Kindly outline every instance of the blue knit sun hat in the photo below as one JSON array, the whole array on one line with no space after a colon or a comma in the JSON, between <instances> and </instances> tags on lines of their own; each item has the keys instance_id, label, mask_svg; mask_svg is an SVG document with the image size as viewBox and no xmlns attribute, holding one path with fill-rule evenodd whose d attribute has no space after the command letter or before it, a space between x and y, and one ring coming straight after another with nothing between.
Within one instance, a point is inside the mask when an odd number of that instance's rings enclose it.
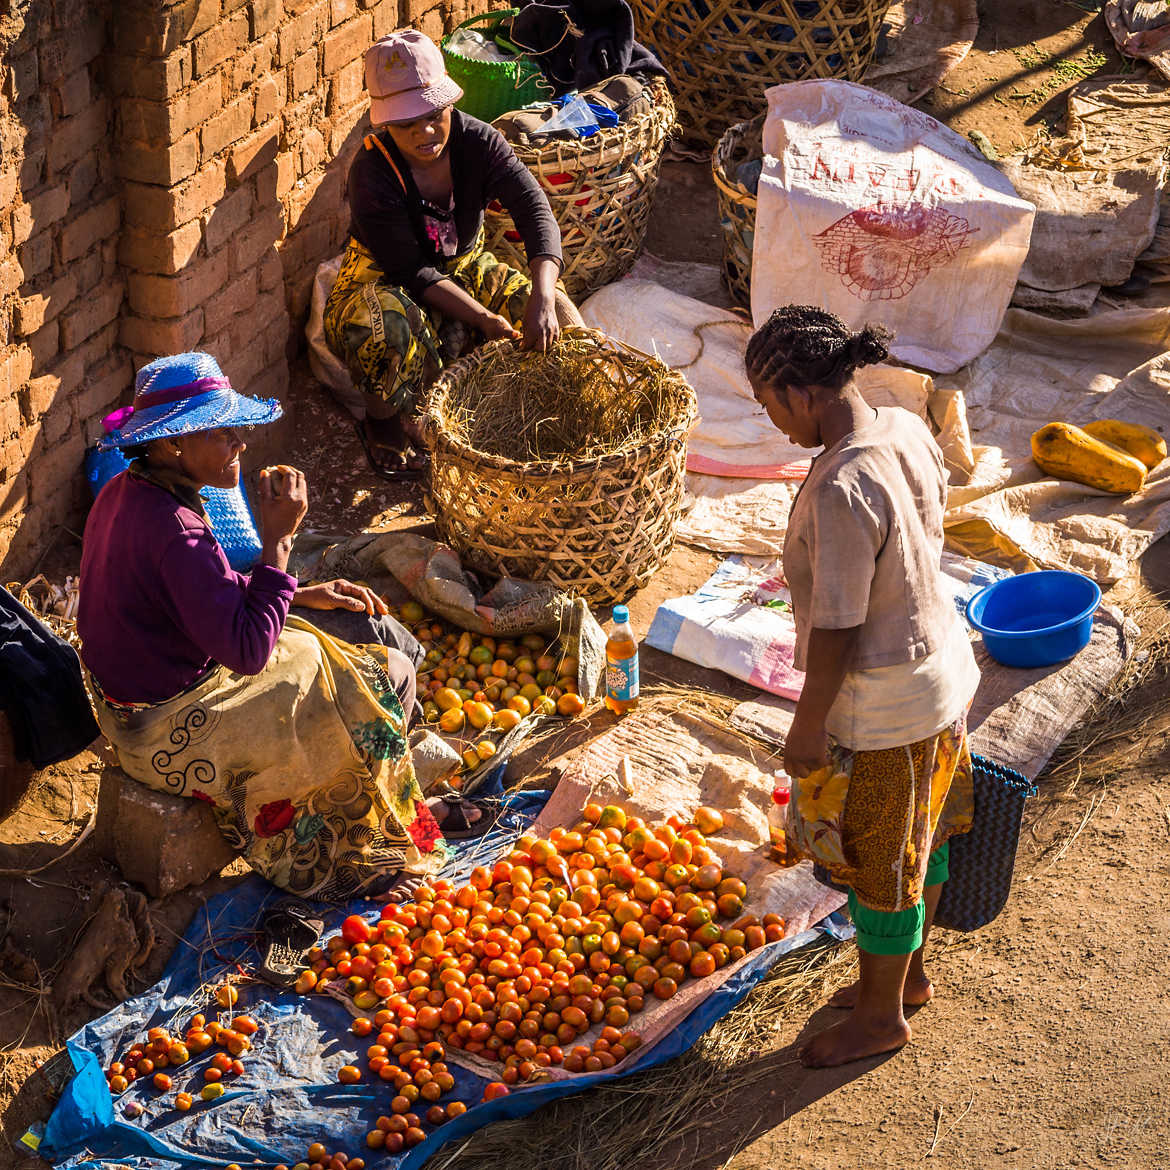
<instances>
[{"instance_id":1,"label":"blue knit sun hat","mask_svg":"<svg viewBox=\"0 0 1170 1170\"><path fill-rule=\"evenodd\" d=\"M134 403L107 416L102 421L107 432L97 445L103 450L146 443L155 439L226 427L250 427L270 422L282 416L282 408L277 400L246 397L235 392L213 356L200 351L158 358L141 368L136 378Z\"/></svg>"}]
</instances>

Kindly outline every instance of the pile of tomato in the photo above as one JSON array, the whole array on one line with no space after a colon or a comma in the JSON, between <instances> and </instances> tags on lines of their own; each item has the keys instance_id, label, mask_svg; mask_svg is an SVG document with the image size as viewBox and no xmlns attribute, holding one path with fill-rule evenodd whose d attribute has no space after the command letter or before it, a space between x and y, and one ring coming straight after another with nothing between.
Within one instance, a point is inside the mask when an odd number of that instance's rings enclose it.
<instances>
[{"instance_id":1,"label":"pile of tomato","mask_svg":"<svg viewBox=\"0 0 1170 1170\"><path fill-rule=\"evenodd\" d=\"M358 1034L377 1033L377 1043L367 1050L369 1075L394 1083L401 1097L410 1083L425 1100L446 1046L503 1064L498 1090L545 1078L551 1065L576 1073L614 1067L642 1042L630 1024L649 999L669 1000L688 979L701 979L785 933L779 916L743 916L747 885L725 871L706 839L723 826L721 813L700 808L689 821L674 816L653 828L619 806L590 804L577 825L552 830L546 840L527 833L491 868L477 868L462 887L440 880L417 890L414 903L386 906L376 924L355 915L344 921L342 932L311 952L295 986L304 994L340 985L359 1011L377 1013L354 1022ZM356 1066L346 1066L342 1080L356 1081L364 1075ZM431 1074L418 1085L414 1065Z\"/></svg>"},{"instance_id":2,"label":"pile of tomato","mask_svg":"<svg viewBox=\"0 0 1170 1170\"><path fill-rule=\"evenodd\" d=\"M180 1067L217 1045L222 1050L213 1055L201 1075L202 1085L193 1085L204 1100L213 1100L224 1094L224 1080L244 1073L243 1057L251 1049L259 1024L249 1015L237 1015L226 1024L208 1019L202 1013L192 1016L182 1041L160 1026L149 1030L145 1041L134 1045L118 1060L112 1062L106 1071L107 1082L114 1096L125 1092L136 1079L150 1077L153 1087L161 1093L170 1092L174 1086L174 1078L165 1069ZM216 989L217 1002L222 1009L231 1009L237 1003L238 993L233 985L225 984ZM193 1092L178 1091L174 1107L180 1111L189 1111L194 1101Z\"/></svg>"},{"instance_id":3,"label":"pile of tomato","mask_svg":"<svg viewBox=\"0 0 1170 1170\"><path fill-rule=\"evenodd\" d=\"M413 600L389 611L411 630L423 648L424 658L417 671L417 688L426 722L447 736L459 738L464 766L469 770L494 754L495 746L489 735L508 732L531 714L575 717L585 710L585 702L577 692L577 660L563 652L558 643L530 633L514 640L475 635L452 627L426 611Z\"/></svg>"}]
</instances>

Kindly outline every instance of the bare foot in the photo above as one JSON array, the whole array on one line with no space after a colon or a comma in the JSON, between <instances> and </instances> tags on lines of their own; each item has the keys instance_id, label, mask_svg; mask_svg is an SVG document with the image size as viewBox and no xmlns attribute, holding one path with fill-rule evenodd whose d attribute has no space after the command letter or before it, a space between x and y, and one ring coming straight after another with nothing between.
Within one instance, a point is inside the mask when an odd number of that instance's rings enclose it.
<instances>
[{"instance_id":1,"label":"bare foot","mask_svg":"<svg viewBox=\"0 0 1170 1170\"><path fill-rule=\"evenodd\" d=\"M933 987L931 981L924 976L917 980L908 975L904 985L902 1001L904 1006L920 1006L929 1002L933 996ZM836 991L827 1003L830 1008L851 1009L856 1006L860 984L856 982Z\"/></svg>"},{"instance_id":2,"label":"bare foot","mask_svg":"<svg viewBox=\"0 0 1170 1170\"><path fill-rule=\"evenodd\" d=\"M911 1029L904 1019L887 1027L876 1029L858 1016L854 1015L812 1038L800 1051L799 1056L804 1067L817 1068L832 1067L899 1049L911 1039Z\"/></svg>"}]
</instances>

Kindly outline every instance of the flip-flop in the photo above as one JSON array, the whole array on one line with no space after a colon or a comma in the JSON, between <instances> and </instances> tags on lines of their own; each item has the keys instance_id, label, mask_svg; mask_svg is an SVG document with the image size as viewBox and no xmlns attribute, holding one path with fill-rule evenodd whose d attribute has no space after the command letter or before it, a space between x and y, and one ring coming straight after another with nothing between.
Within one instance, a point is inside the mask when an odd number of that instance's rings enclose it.
<instances>
[{"instance_id":1,"label":"flip-flop","mask_svg":"<svg viewBox=\"0 0 1170 1170\"><path fill-rule=\"evenodd\" d=\"M498 804L490 810L454 792L438 796L448 807L448 813L440 824L440 828L445 839L454 840L464 840L482 836L496 824L501 810ZM482 814L476 821L470 821L467 815L467 809L477 809Z\"/></svg>"},{"instance_id":2,"label":"flip-flop","mask_svg":"<svg viewBox=\"0 0 1170 1170\"><path fill-rule=\"evenodd\" d=\"M265 914L262 927L265 938L264 954L257 973L266 981L279 988L291 986L296 980L305 952L317 942L324 929L324 922L309 903L295 898L287 898L274 903Z\"/></svg>"},{"instance_id":3,"label":"flip-flop","mask_svg":"<svg viewBox=\"0 0 1170 1170\"><path fill-rule=\"evenodd\" d=\"M406 452L413 450L408 444L401 449L381 448L371 442L363 419L354 423L355 430L361 443L369 465L373 472L385 481L395 483L416 481L424 475L427 469L425 465L416 467L412 467L404 463L395 466L387 463L376 456L375 451L381 449L388 453L392 451L406 458Z\"/></svg>"}]
</instances>

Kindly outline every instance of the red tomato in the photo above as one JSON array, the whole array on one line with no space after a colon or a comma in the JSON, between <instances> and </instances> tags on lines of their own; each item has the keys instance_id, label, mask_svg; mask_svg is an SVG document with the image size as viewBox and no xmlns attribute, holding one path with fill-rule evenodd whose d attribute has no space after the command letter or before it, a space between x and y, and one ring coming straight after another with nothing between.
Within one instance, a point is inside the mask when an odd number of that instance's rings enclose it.
<instances>
[{"instance_id":1,"label":"red tomato","mask_svg":"<svg viewBox=\"0 0 1170 1170\"><path fill-rule=\"evenodd\" d=\"M354 944L368 941L372 935L371 926L359 915L350 915L343 922L341 928L341 935L347 943Z\"/></svg>"}]
</instances>

